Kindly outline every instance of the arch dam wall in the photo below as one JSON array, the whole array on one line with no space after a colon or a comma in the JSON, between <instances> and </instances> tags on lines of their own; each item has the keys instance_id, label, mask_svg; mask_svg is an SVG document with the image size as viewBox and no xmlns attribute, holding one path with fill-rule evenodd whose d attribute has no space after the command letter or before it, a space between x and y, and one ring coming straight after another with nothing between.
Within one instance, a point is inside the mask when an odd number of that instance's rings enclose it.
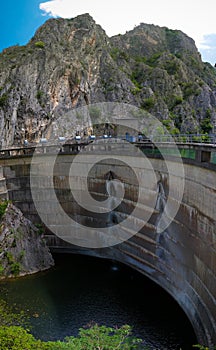
<instances>
[{"instance_id":1,"label":"arch dam wall","mask_svg":"<svg viewBox=\"0 0 216 350\"><path fill-rule=\"evenodd\" d=\"M48 243L52 250L57 251L74 252L117 260L130 266L150 278L171 294L185 312L192 324L199 342L211 348L216 344L216 180L216 173L214 167L202 167L198 161L184 163L185 179L185 186L182 200L179 204L179 209L174 219L164 232L158 233L157 226L163 209L163 203L169 191L169 175L163 159L151 159L152 170L147 165L146 169L137 169L138 178L133 176L130 169L124 164L131 160L129 155L120 163L107 160L100 163L93 167L89 175L88 182L89 189L95 199L103 200L106 196L105 183L110 176L117 178L125 183L125 195L122 203L112 216L105 215L101 218L99 214L89 215L89 212L79 206L71 195L69 187L69 169L74 156L65 154L57 158L53 180L58 200L67 213L82 224L99 227L108 223L118 221L118 215L130 215L132 208L137 200L138 186L141 186L148 203L138 203L140 211L146 212L155 203L152 213L148 221L139 232L123 243L108 248L92 249L79 247L66 242L47 230L46 237ZM38 215L32 200L29 177L31 157L25 156L0 160L6 180L9 198L21 209L26 216L34 222L39 222ZM37 159L38 171L34 175L37 179L41 197L41 211L45 210L48 214L54 203L54 199L50 194L50 178L44 175L44 161L41 156L41 164ZM171 202L176 203L178 190L182 183L182 178L175 175L176 187L171 196ZM156 179L156 187L153 180L148 180L148 189L141 179L146 176L150 179ZM46 154L46 165L49 166L50 156ZM170 163L175 164L175 158ZM156 197L156 203L151 199ZM73 176L80 177L80 173ZM53 217L54 222L58 219Z\"/></svg>"}]
</instances>

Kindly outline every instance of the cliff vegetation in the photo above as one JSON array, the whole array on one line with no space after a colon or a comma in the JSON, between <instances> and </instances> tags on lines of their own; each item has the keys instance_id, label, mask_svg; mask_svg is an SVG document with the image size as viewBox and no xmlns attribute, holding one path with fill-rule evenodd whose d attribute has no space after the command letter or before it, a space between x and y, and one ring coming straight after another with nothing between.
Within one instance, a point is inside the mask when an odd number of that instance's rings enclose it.
<instances>
[{"instance_id":1,"label":"cliff vegetation","mask_svg":"<svg viewBox=\"0 0 216 350\"><path fill-rule=\"evenodd\" d=\"M22 143L25 138L31 141L37 141L55 120L60 115L63 119L66 112L77 107L99 102L122 102L132 104L148 111L161 120L171 133L212 133L216 118L216 69L208 63L203 62L193 40L181 31L142 23L124 35L119 35L109 38L101 27L97 25L89 13L71 19L51 19L38 29L34 36L26 46L15 46L4 50L0 55L0 129L2 146ZM82 122L78 117L75 123L77 129L82 128Z\"/></svg>"},{"instance_id":2,"label":"cliff vegetation","mask_svg":"<svg viewBox=\"0 0 216 350\"><path fill-rule=\"evenodd\" d=\"M33 225L29 220L25 218L20 210L7 201L2 201L0 204L0 279L7 277L15 277L40 271L47 269L52 266L54 262L50 252L43 239L40 230Z\"/></svg>"}]
</instances>

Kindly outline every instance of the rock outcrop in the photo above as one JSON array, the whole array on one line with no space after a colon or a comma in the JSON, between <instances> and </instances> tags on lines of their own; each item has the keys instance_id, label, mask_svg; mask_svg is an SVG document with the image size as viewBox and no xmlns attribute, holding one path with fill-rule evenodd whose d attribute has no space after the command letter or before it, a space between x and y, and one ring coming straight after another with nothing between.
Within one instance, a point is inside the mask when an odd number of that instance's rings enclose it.
<instances>
[{"instance_id":1,"label":"rock outcrop","mask_svg":"<svg viewBox=\"0 0 216 350\"><path fill-rule=\"evenodd\" d=\"M16 277L16 276L29 274L41 271L47 269L53 265L54 263L52 256L45 242L39 229L34 226L29 220L25 218L20 210L13 205L9 203L1 219L0 234L0 278L11 277Z\"/></svg>"},{"instance_id":2,"label":"rock outcrop","mask_svg":"<svg viewBox=\"0 0 216 350\"><path fill-rule=\"evenodd\" d=\"M216 70L209 63L203 63L193 40L180 31L152 25L142 24L123 35L119 35L109 38L101 27L97 25L90 15L85 14L72 19L51 19L38 29L35 35L26 46L15 46L4 50L0 57L0 130L2 146L22 143L25 138L31 141L37 141L55 120L59 115L63 118L67 111L77 107L103 101L130 103L152 113L163 122L171 132L210 132L215 121L216 115ZM81 121L77 119L76 124L78 129L81 125Z\"/></svg>"}]
</instances>

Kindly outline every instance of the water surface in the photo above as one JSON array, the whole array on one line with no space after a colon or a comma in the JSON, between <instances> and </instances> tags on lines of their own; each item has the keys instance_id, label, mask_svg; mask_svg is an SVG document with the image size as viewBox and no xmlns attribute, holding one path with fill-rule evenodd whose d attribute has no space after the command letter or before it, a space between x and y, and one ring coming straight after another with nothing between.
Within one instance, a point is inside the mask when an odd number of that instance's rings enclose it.
<instances>
[{"instance_id":1,"label":"water surface","mask_svg":"<svg viewBox=\"0 0 216 350\"><path fill-rule=\"evenodd\" d=\"M32 332L37 338L44 340L58 340L70 335L77 335L79 328L93 322L113 327L128 324L133 327L134 335L142 338L151 350L180 350L189 350L197 342L190 324L184 313L169 295L154 283L140 274L124 265L106 260L69 254L55 256L56 266L48 271L34 275L6 282L0 282L0 296L10 303L15 303L27 312L30 317Z\"/></svg>"}]
</instances>

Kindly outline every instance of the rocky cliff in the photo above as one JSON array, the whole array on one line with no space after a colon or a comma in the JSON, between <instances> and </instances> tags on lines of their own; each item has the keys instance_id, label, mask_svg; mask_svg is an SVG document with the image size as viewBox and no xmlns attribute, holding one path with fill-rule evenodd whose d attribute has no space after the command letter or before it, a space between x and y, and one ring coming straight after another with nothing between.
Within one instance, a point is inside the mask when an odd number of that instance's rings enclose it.
<instances>
[{"instance_id":1,"label":"rocky cliff","mask_svg":"<svg viewBox=\"0 0 216 350\"><path fill-rule=\"evenodd\" d=\"M193 40L180 31L152 25L142 24L123 35L119 35L109 38L101 27L97 25L90 15L85 14L72 19L51 19L38 29L35 35L26 46L17 46L6 49L0 54L0 129L2 146L13 144L18 144L26 138L30 141L38 140L50 124L59 116L64 117L65 113L73 108L92 103L105 101L130 103L148 111L161 120L174 133L179 132L209 132L216 120L216 71L209 63L203 63Z\"/></svg>"},{"instance_id":2,"label":"rocky cliff","mask_svg":"<svg viewBox=\"0 0 216 350\"><path fill-rule=\"evenodd\" d=\"M5 209L6 204L7 207L4 213L1 211L2 216L0 230L0 278L11 277L33 273L47 269L54 264L53 258L42 237L39 230L28 220L24 217L20 210L13 205L6 202L1 202L1 209Z\"/></svg>"}]
</instances>

